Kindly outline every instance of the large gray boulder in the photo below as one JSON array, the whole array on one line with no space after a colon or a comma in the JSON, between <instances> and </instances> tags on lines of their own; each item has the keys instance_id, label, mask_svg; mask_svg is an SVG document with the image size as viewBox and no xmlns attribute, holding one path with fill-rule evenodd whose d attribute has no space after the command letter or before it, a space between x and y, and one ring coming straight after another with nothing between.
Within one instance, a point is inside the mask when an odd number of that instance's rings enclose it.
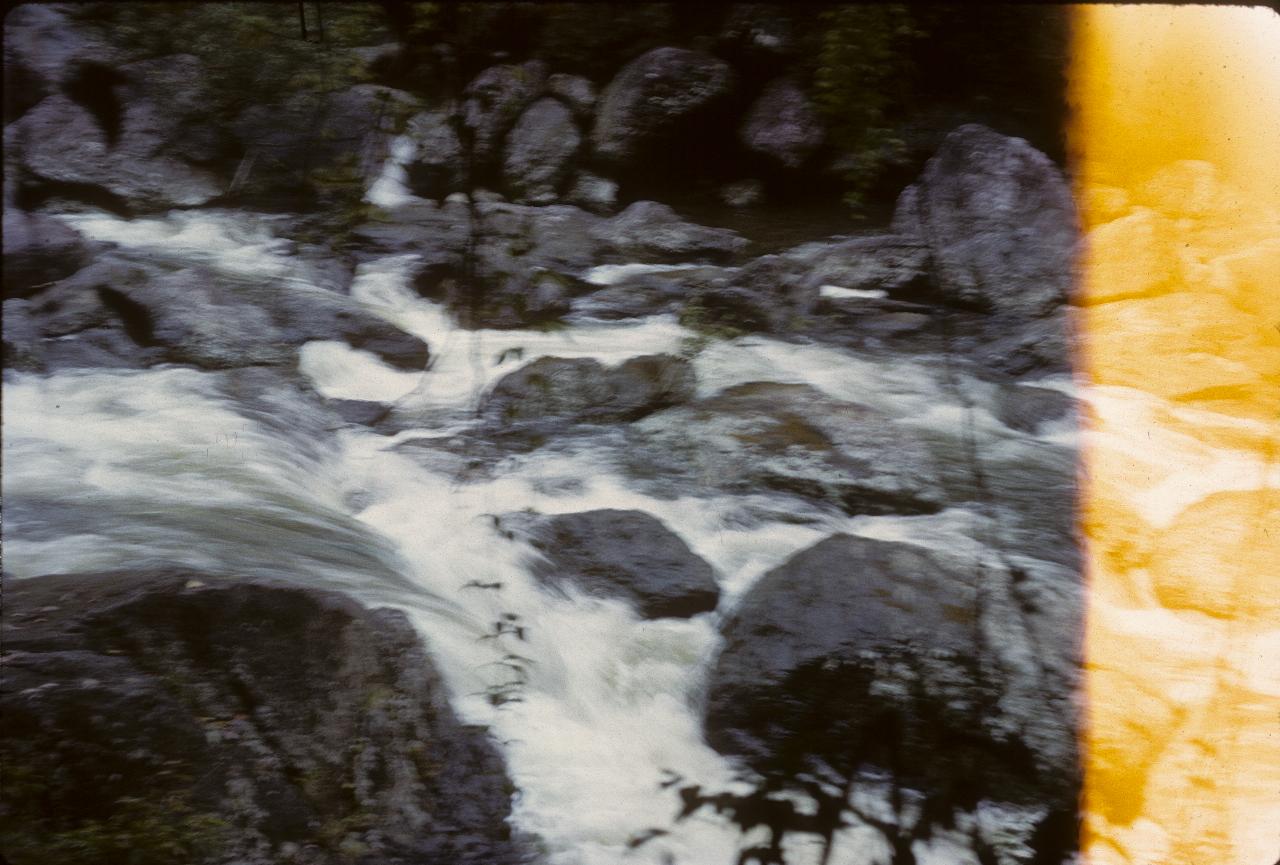
<instances>
[{"instance_id":1,"label":"large gray boulder","mask_svg":"<svg viewBox=\"0 0 1280 865\"><path fill-rule=\"evenodd\" d=\"M109 255L33 297L29 314L44 338L51 366L119 365L103 358L104 353L133 366L167 361L215 369L294 364L299 346L311 340L339 340L372 353L390 365L409 370L423 370L429 359L427 344L369 312L348 296L304 284L236 277L205 267L192 267L169 272ZM96 348L75 345L88 341Z\"/></svg>"},{"instance_id":2,"label":"large gray boulder","mask_svg":"<svg viewBox=\"0 0 1280 865\"><path fill-rule=\"evenodd\" d=\"M587 595L628 601L644 618L686 617L714 610L720 594L712 568L659 520L643 511L604 509L545 517L512 516L528 533L533 547L542 555L533 565L533 573L546 584L562 587L570 585Z\"/></svg>"},{"instance_id":3,"label":"large gray boulder","mask_svg":"<svg viewBox=\"0 0 1280 865\"><path fill-rule=\"evenodd\" d=\"M767 157L786 169L799 169L822 144L825 132L816 110L805 92L792 78L782 78L768 84L749 110L740 130L740 139L748 150Z\"/></svg>"},{"instance_id":4,"label":"large gray boulder","mask_svg":"<svg viewBox=\"0 0 1280 865\"><path fill-rule=\"evenodd\" d=\"M539 205L554 201L569 174L573 160L581 144L581 136L568 107L555 99L543 98L533 104L520 117L507 139L503 168L506 183L517 200Z\"/></svg>"},{"instance_id":5,"label":"large gray boulder","mask_svg":"<svg viewBox=\"0 0 1280 865\"><path fill-rule=\"evenodd\" d=\"M924 441L880 412L865 406L831 399L807 385L756 382L731 387L717 395L655 413L628 426L625 446L618 458L624 471L655 494L673 497L691 494L772 494L798 497L822 508L835 508L851 514L927 513L938 510L945 500L936 478L936 464Z\"/></svg>"},{"instance_id":6,"label":"large gray boulder","mask_svg":"<svg viewBox=\"0 0 1280 865\"><path fill-rule=\"evenodd\" d=\"M917 227L930 252L935 278L942 296L956 304L1024 318L1046 315L1067 301L1073 283L1078 227L1070 186L1050 159L1022 139L1005 136L975 123L954 129L927 164L916 185L901 198L894 223L901 231Z\"/></svg>"},{"instance_id":7,"label":"large gray boulder","mask_svg":"<svg viewBox=\"0 0 1280 865\"><path fill-rule=\"evenodd\" d=\"M429 861L518 863L528 855L510 836L511 786L498 751L481 730L461 723L450 707L446 686L403 613L370 610L335 594L262 581L240 581L197 573L159 572L65 575L5 581L6 672L0 693L3 761L7 771L6 856L15 862L80 861L87 842L96 861L242 862L251 865L303 860L316 863Z\"/></svg>"},{"instance_id":8,"label":"large gray boulder","mask_svg":"<svg viewBox=\"0 0 1280 865\"><path fill-rule=\"evenodd\" d=\"M695 382L693 370L686 360L667 355L646 355L630 359L613 368L607 368L594 359L545 357L530 362L501 378L483 400L482 411L493 423L572 421L604 422L633 419L692 398Z\"/></svg>"},{"instance_id":9,"label":"large gray boulder","mask_svg":"<svg viewBox=\"0 0 1280 865\"><path fill-rule=\"evenodd\" d=\"M595 155L609 162L632 165L654 147L666 143L687 124L730 92L733 82L732 72L727 64L712 56L683 48L663 47L651 50L627 64L605 89L598 108L592 139Z\"/></svg>"},{"instance_id":10,"label":"large gray boulder","mask_svg":"<svg viewBox=\"0 0 1280 865\"><path fill-rule=\"evenodd\" d=\"M29 3L13 7L4 17L4 115L6 124L13 121L42 100L59 92L83 64L89 63L107 67L113 66L117 58L115 50L72 23L65 10L52 4Z\"/></svg>"},{"instance_id":11,"label":"large gray boulder","mask_svg":"<svg viewBox=\"0 0 1280 865\"><path fill-rule=\"evenodd\" d=\"M1073 693L1078 665L1079 591L1071 572L1033 575L897 542L836 535L800 552L762 577L724 624L724 647L709 681L706 718L708 740L718 751L742 758L762 773L790 778L824 768L846 778L859 770L881 772L893 783L922 793L923 824L950 822L952 809L971 810L982 800L1044 808L1051 814L1074 814L1079 785ZM1039 850L1064 856L1067 850Z\"/></svg>"},{"instance_id":12,"label":"large gray boulder","mask_svg":"<svg viewBox=\"0 0 1280 865\"><path fill-rule=\"evenodd\" d=\"M570 109L578 120L585 122L591 120L598 98L596 88L589 79L581 76L558 73L550 76L547 81L547 88L550 95L558 99Z\"/></svg>"},{"instance_id":13,"label":"large gray boulder","mask_svg":"<svg viewBox=\"0 0 1280 865\"><path fill-rule=\"evenodd\" d=\"M463 117L472 137L473 157L477 163L483 165L496 160L501 156L503 139L522 113L545 91L547 75L545 65L539 61L530 61L520 65L502 65L487 68L466 86L464 93Z\"/></svg>"},{"instance_id":14,"label":"large gray boulder","mask_svg":"<svg viewBox=\"0 0 1280 865\"><path fill-rule=\"evenodd\" d=\"M223 192L221 182L211 171L188 164L179 153L170 150L163 129L168 125L164 106L145 100L123 102L118 117L107 120L67 96L59 94L46 98L6 129L6 152L12 152L27 184L100 189L132 209L150 210L205 204Z\"/></svg>"}]
</instances>

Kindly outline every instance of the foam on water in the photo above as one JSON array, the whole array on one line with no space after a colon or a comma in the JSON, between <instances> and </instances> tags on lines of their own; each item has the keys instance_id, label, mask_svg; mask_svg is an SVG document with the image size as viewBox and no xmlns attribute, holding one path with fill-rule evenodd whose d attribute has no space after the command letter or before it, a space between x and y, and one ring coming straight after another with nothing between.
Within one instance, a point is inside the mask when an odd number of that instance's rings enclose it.
<instances>
[{"instance_id":1,"label":"foam on water","mask_svg":"<svg viewBox=\"0 0 1280 865\"><path fill-rule=\"evenodd\" d=\"M778 520L744 519L744 498L697 495L660 499L633 489L591 444L509 457L495 476L468 484L422 464L399 447L405 440L442 435L501 376L540 356L591 357L612 365L637 355L680 351L692 335L669 316L624 323L586 323L562 330L460 330L443 307L418 297L409 286L414 257L393 256L360 265L350 292L357 300L428 342L433 359L427 372L403 373L343 344L319 341L303 347L298 367L324 397L379 401L420 409L423 429L385 438L359 428L284 436L228 392L221 375L182 369L17 376L5 388L6 567L20 576L167 561L251 574L292 569L319 585L340 587L367 602L405 609L430 645L464 718L493 727L520 791L514 818L519 828L539 835L552 865L612 865L673 862L696 865L734 862L746 839L707 812L676 825L677 794L659 787L666 768L710 790L734 789L734 766L703 744L699 705L708 667L719 647L718 621L760 576L798 551L839 530L981 555L974 513L956 508L925 517L848 517L813 511ZM642 509L658 517L716 569L724 597L719 611L686 620L645 621L621 603L549 591L530 576L528 544L502 528L502 515L526 509L553 514L609 507ZM922 428L954 428L968 422L997 437L1014 435L985 411L975 415L956 403L929 360L860 357L843 350L752 336L709 344L694 357L699 396L759 380L808 384L831 397L867 404ZM177 213L129 223L112 217L67 217L91 237L259 275L294 274L287 243L272 236L268 222L246 215ZM861 865L886 852L880 834L863 826L840 832L830 863ZM941 837L917 850L922 864L972 862L958 840ZM599 285L676 266L610 265L594 269L587 279ZM816 865L821 849L813 837L789 838L789 863ZM399 195L394 159L369 194L378 204ZM671 833L630 850L628 841L652 827ZM965 381L970 400L982 404L985 384ZM1003 826L1024 819L1013 812L990 819ZM78 508L75 519L59 522L58 511ZM495 634L495 623L521 632Z\"/></svg>"},{"instance_id":2,"label":"foam on water","mask_svg":"<svg viewBox=\"0 0 1280 865\"><path fill-rule=\"evenodd\" d=\"M407 136L398 136L391 141L388 156L379 175L371 185L364 198L369 203L386 208L392 208L422 200L409 193L406 165L413 159L417 152L417 146L413 140Z\"/></svg>"},{"instance_id":3,"label":"foam on water","mask_svg":"<svg viewBox=\"0 0 1280 865\"><path fill-rule=\"evenodd\" d=\"M62 219L90 239L118 244L129 249L159 252L194 263L210 263L230 272L263 277L281 276L293 272L297 264L288 257L292 243L272 233L272 223L282 220L270 216L211 210L191 211L176 210L162 217L138 218L129 220L103 213L63 215Z\"/></svg>"},{"instance_id":4,"label":"foam on water","mask_svg":"<svg viewBox=\"0 0 1280 865\"><path fill-rule=\"evenodd\" d=\"M655 317L639 323L594 323L566 329L465 330L458 328L445 307L418 297L409 286L415 256L392 256L359 266L350 290L353 297L428 343L433 356L428 373L391 376L387 370L370 367L364 360L346 367L337 361L339 351L331 347L309 349L302 369L326 395L397 402L401 407L428 415L433 409L471 410L483 393L502 376L539 357L594 358L609 366L639 355L678 352L690 334L670 317ZM367 386L365 374L372 375Z\"/></svg>"},{"instance_id":5,"label":"foam on water","mask_svg":"<svg viewBox=\"0 0 1280 865\"><path fill-rule=\"evenodd\" d=\"M674 264L661 264L630 263L599 265L592 268L583 276L584 281L599 286L609 286L614 285L630 277L651 273L661 273L689 269L690 265Z\"/></svg>"}]
</instances>

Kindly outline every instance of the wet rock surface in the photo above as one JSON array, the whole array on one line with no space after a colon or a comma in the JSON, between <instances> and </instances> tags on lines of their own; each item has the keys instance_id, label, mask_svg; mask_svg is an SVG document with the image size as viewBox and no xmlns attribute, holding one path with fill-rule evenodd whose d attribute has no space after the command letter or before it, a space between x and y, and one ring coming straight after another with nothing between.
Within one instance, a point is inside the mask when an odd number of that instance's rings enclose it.
<instances>
[{"instance_id":1,"label":"wet rock surface","mask_svg":"<svg viewBox=\"0 0 1280 865\"><path fill-rule=\"evenodd\" d=\"M648 482L657 490L668 488L673 480L707 491L747 493L763 490L798 496L854 514L917 513L936 511L943 501L927 446L872 408L828 398L809 386L760 382L734 386L715 396L667 410L633 423L627 430L627 448L618 457L624 469L641 482Z\"/></svg>"},{"instance_id":2,"label":"wet rock surface","mask_svg":"<svg viewBox=\"0 0 1280 865\"><path fill-rule=\"evenodd\" d=\"M630 420L692 398L695 382L693 370L686 360L666 355L653 355L633 358L613 368L607 368L598 361L588 358L571 359L546 357L533 361L500 379L483 401L481 410L493 423L554 422L581 421L597 423Z\"/></svg>"},{"instance_id":3,"label":"wet rock surface","mask_svg":"<svg viewBox=\"0 0 1280 865\"><path fill-rule=\"evenodd\" d=\"M50 363L56 366L101 366L103 353L127 365L143 366L164 361L190 364L208 369L293 363L298 347L311 340L341 340L355 348L365 350L395 367L422 370L429 360L429 349L421 340L370 313L347 296L305 284L239 277L202 266L173 270L124 258L106 256L30 298L28 316L42 337Z\"/></svg>"},{"instance_id":4,"label":"wet rock surface","mask_svg":"<svg viewBox=\"0 0 1280 865\"><path fill-rule=\"evenodd\" d=\"M267 582L233 582L196 573L142 572L51 576L22 582L6 578L6 676L2 695L5 763L24 793L8 801L6 854L14 861L54 861L77 852L77 844L98 844L101 856L156 856L164 849L191 862L349 861L398 862L442 857L461 862L526 862L526 853L507 828L511 790L499 753L481 730L460 724L447 703L442 681L402 613L368 610L334 594Z\"/></svg>"},{"instance_id":5,"label":"wet rock surface","mask_svg":"<svg viewBox=\"0 0 1280 865\"><path fill-rule=\"evenodd\" d=\"M740 132L741 138L748 149L776 161L786 168L799 169L823 142L824 131L816 110L796 81L784 78L770 83L749 110Z\"/></svg>"},{"instance_id":6,"label":"wet rock surface","mask_svg":"<svg viewBox=\"0 0 1280 865\"><path fill-rule=\"evenodd\" d=\"M979 798L1047 805L1051 814L1073 812L1076 781L1075 710L1070 695L1078 649L1079 592L1069 571L1038 576L1034 589L983 563L951 558L908 544L836 534L801 552L763 576L723 625L725 645L711 676L706 719L709 742L724 753L742 757L761 771L813 771L819 767L847 776L859 771L886 772L892 782L925 792L923 822L946 821L953 807L972 807ZM1069 848L1036 850L1039 855L1065 855Z\"/></svg>"},{"instance_id":7,"label":"wet rock surface","mask_svg":"<svg viewBox=\"0 0 1280 865\"><path fill-rule=\"evenodd\" d=\"M532 546L542 557L533 564L533 574L550 586L570 585L589 595L626 600L645 618L688 617L715 609L720 594L712 568L659 520L641 511L606 509L542 517L520 514L503 518L503 527L513 526L530 537Z\"/></svg>"},{"instance_id":8,"label":"wet rock surface","mask_svg":"<svg viewBox=\"0 0 1280 865\"><path fill-rule=\"evenodd\" d=\"M89 263L92 249L90 244L73 229L55 218L39 213L28 213L6 206L3 219L4 297L25 297L37 292L51 283L68 276Z\"/></svg>"},{"instance_id":9,"label":"wet rock surface","mask_svg":"<svg viewBox=\"0 0 1280 865\"><path fill-rule=\"evenodd\" d=\"M519 199L535 203L548 203L556 200L558 192L569 172L572 161L581 143L581 137L574 123L569 109L554 99L544 98L535 103L521 115L508 137L504 165L504 175L508 185Z\"/></svg>"},{"instance_id":10,"label":"wet rock surface","mask_svg":"<svg viewBox=\"0 0 1280 865\"><path fill-rule=\"evenodd\" d=\"M613 163L633 166L656 147L677 136L706 109L728 93L732 85L732 73L728 65L715 57L681 48L665 47L655 49L632 61L619 72L602 94L592 134L592 143L597 157Z\"/></svg>"},{"instance_id":11,"label":"wet rock surface","mask_svg":"<svg viewBox=\"0 0 1280 865\"><path fill-rule=\"evenodd\" d=\"M926 166L912 194L899 204L906 212L894 217L901 225L919 224L922 239L928 244L940 293L951 302L1028 318L1044 315L1067 301L1071 292L1078 230L1070 189L1061 173L1048 158L1021 139L1005 136L974 123L953 130Z\"/></svg>"}]
</instances>

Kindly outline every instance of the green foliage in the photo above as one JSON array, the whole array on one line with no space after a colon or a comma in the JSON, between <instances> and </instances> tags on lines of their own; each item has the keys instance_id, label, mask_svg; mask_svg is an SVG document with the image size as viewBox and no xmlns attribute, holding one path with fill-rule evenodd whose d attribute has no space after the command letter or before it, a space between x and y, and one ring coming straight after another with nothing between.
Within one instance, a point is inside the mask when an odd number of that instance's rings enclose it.
<instances>
[{"instance_id":1,"label":"green foliage","mask_svg":"<svg viewBox=\"0 0 1280 865\"><path fill-rule=\"evenodd\" d=\"M897 4L836 6L822 12L819 18L819 41L813 79L814 99L827 127L830 143L847 155L842 166L847 188L846 200L857 208L879 169L899 152L903 143L894 137L890 113L906 100L911 70L909 41L920 35L906 6Z\"/></svg>"},{"instance_id":2,"label":"green foliage","mask_svg":"<svg viewBox=\"0 0 1280 865\"><path fill-rule=\"evenodd\" d=\"M386 42L387 36L380 6L370 3L305 3L309 39L303 40L297 4L238 2L168 2L164 3L95 3L75 8L81 22L98 29L106 40L124 51L126 61L183 53L196 56L206 65L211 114L229 118L250 105L268 104L299 90L331 91L369 79L365 64L349 49ZM319 14L323 16L323 42L321 35Z\"/></svg>"},{"instance_id":3,"label":"green foliage","mask_svg":"<svg viewBox=\"0 0 1280 865\"><path fill-rule=\"evenodd\" d=\"M670 43L673 26L673 6L668 3L549 3L542 8L545 15L538 52L556 69L585 75L596 80L607 80L621 64L651 48Z\"/></svg>"},{"instance_id":4,"label":"green foliage","mask_svg":"<svg viewBox=\"0 0 1280 865\"><path fill-rule=\"evenodd\" d=\"M44 804L58 799L51 786L49 767L20 766L15 760L6 759L4 792L8 807L0 820L0 849L12 865L98 865L118 862L133 865L171 865L176 862L200 862L217 858L229 841L227 823L215 815L196 811L181 793L147 797L122 797L114 802L107 817L69 821L44 809Z\"/></svg>"}]
</instances>

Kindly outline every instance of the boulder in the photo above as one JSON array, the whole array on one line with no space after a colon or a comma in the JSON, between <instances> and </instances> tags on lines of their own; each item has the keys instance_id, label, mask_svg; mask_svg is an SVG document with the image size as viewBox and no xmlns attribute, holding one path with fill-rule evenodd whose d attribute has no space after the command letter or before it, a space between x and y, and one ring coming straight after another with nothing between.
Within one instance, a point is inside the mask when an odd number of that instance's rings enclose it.
<instances>
[{"instance_id":1,"label":"boulder","mask_svg":"<svg viewBox=\"0 0 1280 865\"><path fill-rule=\"evenodd\" d=\"M501 157L504 137L527 107L545 91L547 74L545 65L538 61L530 61L520 65L503 65L491 67L483 71L465 87L463 111L464 121L471 132L474 160L481 165L485 165Z\"/></svg>"},{"instance_id":2,"label":"boulder","mask_svg":"<svg viewBox=\"0 0 1280 865\"><path fill-rule=\"evenodd\" d=\"M575 118L583 122L589 121L593 115L598 96L595 87L589 79L581 76L558 73L550 76L547 80L547 89L549 94L559 100L571 110Z\"/></svg>"},{"instance_id":3,"label":"boulder","mask_svg":"<svg viewBox=\"0 0 1280 865\"><path fill-rule=\"evenodd\" d=\"M292 364L298 347L310 340L339 340L372 353L393 366L413 370L424 369L430 356L424 342L369 312L347 296L296 282L275 282L232 276L203 266L168 272L115 257L106 257L34 297L30 312L46 341L46 354L60 365L119 365L103 360L102 354L112 355L132 366L163 362L186 363L208 369L228 369L246 366ZM90 340L95 350L58 344L68 336L75 342Z\"/></svg>"},{"instance_id":4,"label":"boulder","mask_svg":"<svg viewBox=\"0 0 1280 865\"><path fill-rule=\"evenodd\" d=\"M688 361L668 355L648 355L630 359L617 367L607 368L594 359L545 357L530 362L500 379L483 401L481 411L494 423L559 422L604 422L633 419L691 398L695 383L693 371Z\"/></svg>"},{"instance_id":5,"label":"boulder","mask_svg":"<svg viewBox=\"0 0 1280 865\"><path fill-rule=\"evenodd\" d=\"M663 47L653 49L627 64L608 85L601 98L591 139L596 156L608 162L633 165L655 147L669 142L717 102L729 94L733 83L732 72L727 64L712 56L683 48Z\"/></svg>"},{"instance_id":6,"label":"boulder","mask_svg":"<svg viewBox=\"0 0 1280 865\"><path fill-rule=\"evenodd\" d=\"M843 778L866 769L885 774L892 783L920 792L923 824L949 824L952 809L973 810L981 800L1047 808L1050 814L1075 813L1080 781L1073 688L1078 664L1079 592L1068 585L1059 592L1016 591L1007 572L900 542L834 535L795 555L757 581L723 626L724 646L709 680L706 719L708 742L724 754L740 757L762 773L791 777L823 767ZM1068 850L1036 851L1064 856Z\"/></svg>"},{"instance_id":7,"label":"boulder","mask_svg":"<svg viewBox=\"0 0 1280 865\"><path fill-rule=\"evenodd\" d=\"M707 227L684 221L670 206L652 201L638 201L600 225L594 236L607 245L626 261L643 262L721 262L740 254L749 242L731 230Z\"/></svg>"},{"instance_id":8,"label":"boulder","mask_svg":"<svg viewBox=\"0 0 1280 865\"><path fill-rule=\"evenodd\" d=\"M215 174L187 163L165 138L166 107L146 100L124 102L115 114L105 115L60 94L47 97L6 130L6 150L13 149L17 166L23 171L26 184L66 189L101 190L132 210L151 210L205 204L223 192L221 184Z\"/></svg>"},{"instance_id":9,"label":"boulder","mask_svg":"<svg viewBox=\"0 0 1280 865\"><path fill-rule=\"evenodd\" d=\"M114 65L116 53L112 47L92 37L89 33L73 24L64 10L51 4L27 3L11 9L4 19L4 115L6 126L42 100L58 93L79 67L87 63L108 67Z\"/></svg>"},{"instance_id":10,"label":"boulder","mask_svg":"<svg viewBox=\"0 0 1280 865\"><path fill-rule=\"evenodd\" d=\"M0 691L3 759L6 769L5 855L13 862L93 861L282 862L305 850L308 861L517 863L529 855L509 834L512 786L496 748L480 729L462 724L450 708L446 687L404 614L389 610L370 611L336 594L258 580L242 581L196 573L88 573L6 581L6 674Z\"/></svg>"},{"instance_id":11,"label":"boulder","mask_svg":"<svg viewBox=\"0 0 1280 865\"><path fill-rule=\"evenodd\" d=\"M802 88L792 78L781 78L769 83L748 111L740 130L740 140L748 150L766 157L782 167L791 170L800 169L821 145L825 134L816 110Z\"/></svg>"},{"instance_id":12,"label":"boulder","mask_svg":"<svg viewBox=\"0 0 1280 865\"><path fill-rule=\"evenodd\" d=\"M914 297L927 289L930 279L928 247L916 237L877 234L833 241L807 244L782 253L783 257L804 267L807 275L806 284L820 288L825 285L864 292L880 291L892 296Z\"/></svg>"},{"instance_id":13,"label":"boulder","mask_svg":"<svg viewBox=\"0 0 1280 865\"><path fill-rule=\"evenodd\" d=\"M643 511L604 509L525 520L533 546L542 556L533 564L533 572L542 582L559 587L570 585L589 596L627 600L643 618L688 617L715 609L720 593L711 567L659 520Z\"/></svg>"},{"instance_id":14,"label":"boulder","mask_svg":"<svg viewBox=\"0 0 1280 865\"><path fill-rule=\"evenodd\" d=\"M814 282L805 268L782 256L767 255L753 260L746 265L700 287L694 297L695 306L686 310L686 321L699 327L714 326L747 331L785 332L798 329L813 310L819 297L819 285Z\"/></svg>"},{"instance_id":15,"label":"boulder","mask_svg":"<svg viewBox=\"0 0 1280 865\"><path fill-rule=\"evenodd\" d=\"M555 200L570 171L573 159L581 145L581 137L568 108L553 98L544 98L537 101L523 113L508 136L503 166L506 183L517 199L536 204L544 204Z\"/></svg>"},{"instance_id":16,"label":"boulder","mask_svg":"<svg viewBox=\"0 0 1280 865\"><path fill-rule=\"evenodd\" d=\"M936 478L936 463L924 442L909 430L895 425L889 417L869 407L830 399L808 385L757 382L733 386L717 395L661 411L627 426L625 446L618 456L622 469L654 494L673 497L691 494L779 494L806 499L821 507L836 508L850 514L928 513L938 510L945 500Z\"/></svg>"},{"instance_id":17,"label":"boulder","mask_svg":"<svg viewBox=\"0 0 1280 865\"><path fill-rule=\"evenodd\" d=\"M575 300L573 307L573 316L601 320L614 320L676 313L697 289L720 274L721 269L713 267L694 268L655 273L640 273L624 277Z\"/></svg>"},{"instance_id":18,"label":"boulder","mask_svg":"<svg viewBox=\"0 0 1280 865\"><path fill-rule=\"evenodd\" d=\"M3 216L4 297L27 297L44 289L51 283L70 275L88 263L92 247L78 232L60 220L40 213L26 213L6 205Z\"/></svg>"},{"instance_id":19,"label":"boulder","mask_svg":"<svg viewBox=\"0 0 1280 865\"><path fill-rule=\"evenodd\" d=\"M231 135L208 117L210 98L204 64L194 55L180 54L142 60L119 67L123 80L118 89L119 99L125 105L124 124L134 124L136 134L149 136L160 142L165 154L190 163L205 164L217 162L228 153ZM130 106L140 106L136 113Z\"/></svg>"},{"instance_id":20,"label":"boulder","mask_svg":"<svg viewBox=\"0 0 1280 865\"><path fill-rule=\"evenodd\" d=\"M1005 136L977 124L967 124L951 132L924 169L912 192L901 197L894 224L905 231L918 223L921 238L928 245L938 290L951 303L1026 319L1048 314L1067 301L1073 284L1078 228L1070 187L1057 166L1023 139Z\"/></svg>"},{"instance_id":21,"label":"boulder","mask_svg":"<svg viewBox=\"0 0 1280 865\"><path fill-rule=\"evenodd\" d=\"M414 194L427 198L440 199L463 188L466 180L466 166L461 145L452 115L445 111L427 111L415 115L408 121L404 134L413 144L414 152L405 164L409 188Z\"/></svg>"},{"instance_id":22,"label":"boulder","mask_svg":"<svg viewBox=\"0 0 1280 865\"><path fill-rule=\"evenodd\" d=\"M332 189L344 190L355 188L362 191L380 172L394 138L422 107L417 99L406 92L378 85L362 84L331 92L303 91L290 96L278 105L253 105L238 117L232 127L247 154L233 179L230 191L248 197L304 194L323 195Z\"/></svg>"}]
</instances>

